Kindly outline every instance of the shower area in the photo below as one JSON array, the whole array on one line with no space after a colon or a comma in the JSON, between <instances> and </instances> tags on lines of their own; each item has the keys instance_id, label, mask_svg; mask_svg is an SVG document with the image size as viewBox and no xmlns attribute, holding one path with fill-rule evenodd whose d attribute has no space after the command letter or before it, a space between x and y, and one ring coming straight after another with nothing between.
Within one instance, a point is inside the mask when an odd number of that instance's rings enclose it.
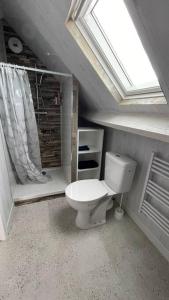
<instances>
[{"instance_id":1,"label":"shower area","mask_svg":"<svg viewBox=\"0 0 169 300\"><path fill-rule=\"evenodd\" d=\"M36 69L31 70L17 66L0 63L0 92L1 120L10 160L14 179L12 191L14 200L20 201L63 193L67 184L71 181L71 118L73 85L71 75L67 74L59 74L48 71ZM31 80L33 81L34 86L31 90Z\"/></svg>"},{"instance_id":2,"label":"shower area","mask_svg":"<svg viewBox=\"0 0 169 300\"><path fill-rule=\"evenodd\" d=\"M60 73L51 71L47 69L27 46L5 22L4 25L4 36L6 52L6 63L0 63L0 109L2 125L6 144L9 176L11 184L11 192L15 202L23 201L53 195L64 193L65 188L72 179L72 156L73 112L74 99L73 92L73 80L71 74ZM21 47L20 52L11 47L11 38L13 38L13 47Z\"/></svg>"}]
</instances>

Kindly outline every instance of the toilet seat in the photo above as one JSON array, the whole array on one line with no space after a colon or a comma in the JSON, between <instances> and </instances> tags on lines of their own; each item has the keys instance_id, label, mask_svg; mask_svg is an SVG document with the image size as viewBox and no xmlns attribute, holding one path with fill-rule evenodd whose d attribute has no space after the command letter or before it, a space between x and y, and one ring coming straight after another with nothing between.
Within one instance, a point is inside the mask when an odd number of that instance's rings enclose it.
<instances>
[{"instance_id":1,"label":"toilet seat","mask_svg":"<svg viewBox=\"0 0 169 300\"><path fill-rule=\"evenodd\" d=\"M74 182L68 185L65 191L66 195L71 199L75 201L84 202L88 202L100 199L100 198L105 197L108 193L108 192L105 186L97 179L88 179L86 180L82 180Z\"/></svg>"}]
</instances>

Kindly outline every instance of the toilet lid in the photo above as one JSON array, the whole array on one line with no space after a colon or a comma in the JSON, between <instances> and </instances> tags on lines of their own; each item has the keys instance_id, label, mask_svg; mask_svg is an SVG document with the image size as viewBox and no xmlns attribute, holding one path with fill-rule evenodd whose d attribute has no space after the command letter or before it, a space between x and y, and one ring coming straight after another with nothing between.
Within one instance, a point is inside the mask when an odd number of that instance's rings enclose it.
<instances>
[{"instance_id":1,"label":"toilet lid","mask_svg":"<svg viewBox=\"0 0 169 300\"><path fill-rule=\"evenodd\" d=\"M77 181L68 185L65 191L66 195L71 199L77 201L91 201L96 200L105 196L106 196L107 192L106 188L104 186L99 180L95 179L89 179L87 180L83 180Z\"/></svg>"}]
</instances>

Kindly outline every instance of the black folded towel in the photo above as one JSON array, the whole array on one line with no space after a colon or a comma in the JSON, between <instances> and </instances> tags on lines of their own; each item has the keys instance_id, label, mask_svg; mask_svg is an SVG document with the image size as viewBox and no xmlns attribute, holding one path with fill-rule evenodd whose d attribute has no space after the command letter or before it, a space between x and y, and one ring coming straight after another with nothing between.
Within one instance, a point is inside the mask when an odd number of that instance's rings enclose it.
<instances>
[{"instance_id":1,"label":"black folded towel","mask_svg":"<svg viewBox=\"0 0 169 300\"><path fill-rule=\"evenodd\" d=\"M85 151L90 150L89 146L87 145L81 145L83 146L79 146L79 151Z\"/></svg>"},{"instance_id":2,"label":"black folded towel","mask_svg":"<svg viewBox=\"0 0 169 300\"><path fill-rule=\"evenodd\" d=\"M87 169L94 168L98 167L98 163L96 161L92 160L89 160L85 161L79 161L78 166L79 169Z\"/></svg>"}]
</instances>

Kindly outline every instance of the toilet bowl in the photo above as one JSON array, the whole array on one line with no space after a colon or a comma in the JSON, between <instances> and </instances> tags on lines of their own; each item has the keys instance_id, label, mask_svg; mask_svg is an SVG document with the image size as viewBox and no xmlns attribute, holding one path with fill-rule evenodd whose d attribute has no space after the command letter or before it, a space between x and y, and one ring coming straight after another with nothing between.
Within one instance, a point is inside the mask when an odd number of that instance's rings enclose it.
<instances>
[{"instance_id":1,"label":"toilet bowl","mask_svg":"<svg viewBox=\"0 0 169 300\"><path fill-rule=\"evenodd\" d=\"M88 180L83 180L77 181L71 184L67 187L65 192L67 201L68 201L69 205L73 208L78 211L76 218L76 226L82 229L88 229L92 227L104 224L106 221L106 210L113 208L113 202L112 197L115 193L107 186L104 181L100 181L96 179L90 179Z\"/></svg>"},{"instance_id":2,"label":"toilet bowl","mask_svg":"<svg viewBox=\"0 0 169 300\"><path fill-rule=\"evenodd\" d=\"M88 229L106 223L106 212L113 207L113 202L112 197L117 194L122 193L128 192L131 186L133 179L135 171L136 165L135 161L123 155L115 153L106 152L105 169L105 179L101 181L97 179L92 179L80 180L72 183L67 186L65 192L66 198L70 206L76 210L77 210L77 214L75 223L78 228L83 229Z\"/></svg>"}]
</instances>

